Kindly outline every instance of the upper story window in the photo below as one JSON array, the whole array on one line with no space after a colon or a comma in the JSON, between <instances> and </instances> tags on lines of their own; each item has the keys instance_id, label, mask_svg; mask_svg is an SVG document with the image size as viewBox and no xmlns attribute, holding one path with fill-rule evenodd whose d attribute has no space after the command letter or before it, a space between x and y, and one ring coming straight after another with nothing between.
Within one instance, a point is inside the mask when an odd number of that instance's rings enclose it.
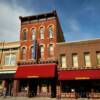
<instances>
[{"instance_id":1,"label":"upper story window","mask_svg":"<svg viewBox=\"0 0 100 100\"><path fill-rule=\"evenodd\" d=\"M91 67L91 64L90 53L84 53L85 66L86 67Z\"/></svg>"},{"instance_id":2,"label":"upper story window","mask_svg":"<svg viewBox=\"0 0 100 100\"><path fill-rule=\"evenodd\" d=\"M26 58L26 48L24 47L23 46L21 54L22 58L22 60L25 60Z\"/></svg>"},{"instance_id":3,"label":"upper story window","mask_svg":"<svg viewBox=\"0 0 100 100\"><path fill-rule=\"evenodd\" d=\"M53 25L50 25L49 28L49 38L53 38Z\"/></svg>"},{"instance_id":4,"label":"upper story window","mask_svg":"<svg viewBox=\"0 0 100 100\"><path fill-rule=\"evenodd\" d=\"M5 65L15 66L16 64L16 54L9 54L5 55Z\"/></svg>"},{"instance_id":5,"label":"upper story window","mask_svg":"<svg viewBox=\"0 0 100 100\"><path fill-rule=\"evenodd\" d=\"M61 62L61 66L62 68L66 68L67 66L66 59L66 55L64 54L60 56Z\"/></svg>"},{"instance_id":6,"label":"upper story window","mask_svg":"<svg viewBox=\"0 0 100 100\"><path fill-rule=\"evenodd\" d=\"M34 47L33 45L30 49L30 59L34 59Z\"/></svg>"},{"instance_id":7,"label":"upper story window","mask_svg":"<svg viewBox=\"0 0 100 100\"><path fill-rule=\"evenodd\" d=\"M44 34L45 30L44 27L40 27L40 39L44 39Z\"/></svg>"},{"instance_id":8,"label":"upper story window","mask_svg":"<svg viewBox=\"0 0 100 100\"><path fill-rule=\"evenodd\" d=\"M34 28L33 27L31 31L32 33L32 40L35 40L36 36L36 29Z\"/></svg>"},{"instance_id":9,"label":"upper story window","mask_svg":"<svg viewBox=\"0 0 100 100\"><path fill-rule=\"evenodd\" d=\"M23 31L23 40L27 40L27 37L28 31L29 30L25 29Z\"/></svg>"},{"instance_id":10,"label":"upper story window","mask_svg":"<svg viewBox=\"0 0 100 100\"><path fill-rule=\"evenodd\" d=\"M51 58L54 54L54 48L53 44L50 44L49 47L49 55Z\"/></svg>"},{"instance_id":11,"label":"upper story window","mask_svg":"<svg viewBox=\"0 0 100 100\"><path fill-rule=\"evenodd\" d=\"M43 58L44 56L44 46L42 44L40 47L40 58Z\"/></svg>"},{"instance_id":12,"label":"upper story window","mask_svg":"<svg viewBox=\"0 0 100 100\"><path fill-rule=\"evenodd\" d=\"M97 65L100 65L100 51L98 52L96 52L97 61Z\"/></svg>"},{"instance_id":13,"label":"upper story window","mask_svg":"<svg viewBox=\"0 0 100 100\"><path fill-rule=\"evenodd\" d=\"M76 54L72 54L72 61L73 67L77 68L78 66L78 55Z\"/></svg>"}]
</instances>

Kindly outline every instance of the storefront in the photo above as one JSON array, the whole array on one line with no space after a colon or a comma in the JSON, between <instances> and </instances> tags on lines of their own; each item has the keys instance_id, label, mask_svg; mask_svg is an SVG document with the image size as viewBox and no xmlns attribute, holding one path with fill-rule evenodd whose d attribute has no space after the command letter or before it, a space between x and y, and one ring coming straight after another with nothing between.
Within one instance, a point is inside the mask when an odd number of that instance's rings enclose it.
<instances>
[{"instance_id":1,"label":"storefront","mask_svg":"<svg viewBox=\"0 0 100 100\"><path fill-rule=\"evenodd\" d=\"M16 72L15 77L17 79L18 83L17 86L18 84L17 88L18 87L17 95L24 96L31 96L29 97L38 96L42 96L55 97L56 95L56 66L58 65L54 64L36 64L32 65L24 65L19 66Z\"/></svg>"},{"instance_id":2,"label":"storefront","mask_svg":"<svg viewBox=\"0 0 100 100\"><path fill-rule=\"evenodd\" d=\"M65 97L78 98L95 98L93 97L99 98L100 96L100 70L98 69L92 69L88 70L65 70L59 71L59 77L61 88L61 97Z\"/></svg>"},{"instance_id":3,"label":"storefront","mask_svg":"<svg viewBox=\"0 0 100 100\"><path fill-rule=\"evenodd\" d=\"M2 96L3 90L5 87L6 89L6 95L7 95L11 96L13 92L13 81L15 80L13 80L15 72L16 71L0 71L0 93Z\"/></svg>"}]
</instances>

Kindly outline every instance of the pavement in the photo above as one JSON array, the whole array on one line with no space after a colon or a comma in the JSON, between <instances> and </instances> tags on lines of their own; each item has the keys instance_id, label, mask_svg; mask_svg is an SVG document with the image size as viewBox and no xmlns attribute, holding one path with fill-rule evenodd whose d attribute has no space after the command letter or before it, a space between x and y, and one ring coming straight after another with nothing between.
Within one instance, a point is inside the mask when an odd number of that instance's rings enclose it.
<instances>
[{"instance_id":1,"label":"pavement","mask_svg":"<svg viewBox=\"0 0 100 100\"><path fill-rule=\"evenodd\" d=\"M34 97L30 98L26 97L0 97L0 100L100 100L100 98L98 99L94 99L82 98L75 99L71 98L64 98L58 99L54 98L42 97Z\"/></svg>"}]
</instances>

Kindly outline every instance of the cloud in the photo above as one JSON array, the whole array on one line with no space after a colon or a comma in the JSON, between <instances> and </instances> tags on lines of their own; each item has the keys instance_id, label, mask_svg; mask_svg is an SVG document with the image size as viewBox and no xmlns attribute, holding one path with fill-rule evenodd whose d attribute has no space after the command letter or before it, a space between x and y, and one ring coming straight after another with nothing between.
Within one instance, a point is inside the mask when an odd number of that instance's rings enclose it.
<instances>
[{"instance_id":1,"label":"cloud","mask_svg":"<svg viewBox=\"0 0 100 100\"><path fill-rule=\"evenodd\" d=\"M19 16L26 16L31 14L33 12L30 12L22 8L15 3L13 4L9 4L5 2L0 2L0 41L15 41L19 40L20 30L20 23Z\"/></svg>"},{"instance_id":2,"label":"cloud","mask_svg":"<svg viewBox=\"0 0 100 100\"><path fill-rule=\"evenodd\" d=\"M79 32L80 30L80 26L77 20L73 18L68 18L70 19L66 19L68 20L67 23L70 31L75 32Z\"/></svg>"}]
</instances>

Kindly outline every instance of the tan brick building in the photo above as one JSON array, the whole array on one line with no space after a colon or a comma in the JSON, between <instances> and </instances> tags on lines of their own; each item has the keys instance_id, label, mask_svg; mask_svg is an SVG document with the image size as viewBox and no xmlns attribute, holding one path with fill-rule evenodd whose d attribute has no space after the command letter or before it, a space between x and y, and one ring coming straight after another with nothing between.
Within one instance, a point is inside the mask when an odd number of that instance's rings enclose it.
<instances>
[{"instance_id":1,"label":"tan brick building","mask_svg":"<svg viewBox=\"0 0 100 100\"><path fill-rule=\"evenodd\" d=\"M2 92L4 87L6 86L7 90L7 94L11 95L11 93L13 89L14 83L13 85L14 81L13 79L14 77L15 72L16 74L16 70L18 66L17 67L17 62L19 59L19 55L20 51L19 53L20 48L19 50L20 46L20 43L18 42L0 42L0 95L1 93Z\"/></svg>"}]
</instances>

